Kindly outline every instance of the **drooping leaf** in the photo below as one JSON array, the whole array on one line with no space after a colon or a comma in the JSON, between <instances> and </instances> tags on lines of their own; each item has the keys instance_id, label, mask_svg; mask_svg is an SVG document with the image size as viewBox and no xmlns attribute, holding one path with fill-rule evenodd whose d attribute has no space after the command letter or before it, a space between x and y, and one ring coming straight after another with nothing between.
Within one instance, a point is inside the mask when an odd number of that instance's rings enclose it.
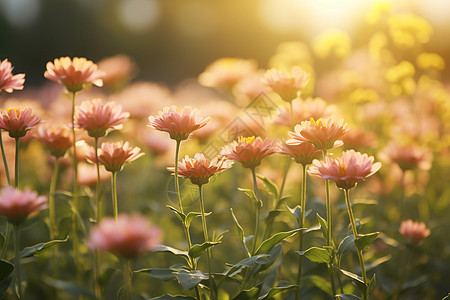
<instances>
[{"instance_id":1,"label":"drooping leaf","mask_svg":"<svg viewBox=\"0 0 450 300\"><path fill-rule=\"evenodd\" d=\"M373 242L377 237L379 233L380 232L373 232L375 233L362 234L358 234L357 239L356 237L355 243L356 247L361 251L365 251L369 249Z\"/></svg>"},{"instance_id":2,"label":"drooping leaf","mask_svg":"<svg viewBox=\"0 0 450 300\"><path fill-rule=\"evenodd\" d=\"M238 232L239 238L246 252L248 257L252 256L251 255L246 245L245 237L243 228L242 228L237 219L236 216L235 216L232 208L230 208L233 220Z\"/></svg>"},{"instance_id":3,"label":"drooping leaf","mask_svg":"<svg viewBox=\"0 0 450 300\"><path fill-rule=\"evenodd\" d=\"M329 250L327 249L316 247L312 247L304 251L296 251L299 255L303 255L307 257L311 262L320 263L325 263L329 264L330 263L332 259L332 255L331 255Z\"/></svg>"},{"instance_id":4,"label":"drooping leaf","mask_svg":"<svg viewBox=\"0 0 450 300\"><path fill-rule=\"evenodd\" d=\"M323 237L326 241L327 237L328 229L328 224L326 220L324 219L317 213L317 217L323 236Z\"/></svg>"},{"instance_id":5,"label":"drooping leaf","mask_svg":"<svg viewBox=\"0 0 450 300\"><path fill-rule=\"evenodd\" d=\"M338 247L338 256L341 257L346 251L355 250L355 246L354 241L355 239L353 235L348 235L341 241Z\"/></svg>"},{"instance_id":6,"label":"drooping leaf","mask_svg":"<svg viewBox=\"0 0 450 300\"><path fill-rule=\"evenodd\" d=\"M48 242L36 244L36 245L29 247L27 247L20 252L19 254L19 258L21 258L30 257L34 255L38 255L45 251L47 249L59 244L64 243L68 241L69 237L67 236L65 239L61 240L53 240Z\"/></svg>"},{"instance_id":7,"label":"drooping leaf","mask_svg":"<svg viewBox=\"0 0 450 300\"><path fill-rule=\"evenodd\" d=\"M161 245L159 246L152 251L155 252L167 252L179 257L181 257L187 261L189 263L190 263L190 259L187 251L185 251L170 247L170 246Z\"/></svg>"},{"instance_id":8,"label":"drooping leaf","mask_svg":"<svg viewBox=\"0 0 450 300\"><path fill-rule=\"evenodd\" d=\"M191 222L192 222L192 220L199 216L201 216L201 213L199 212L189 212L186 216L186 226L189 227ZM211 212L207 212L206 214L205 212L205 216L207 216L211 215Z\"/></svg>"},{"instance_id":9,"label":"drooping leaf","mask_svg":"<svg viewBox=\"0 0 450 300\"><path fill-rule=\"evenodd\" d=\"M277 286L272 288L264 295L258 298L260 300L268 300L275 296L276 295L284 291L297 287L297 285L292 284L288 282L280 282Z\"/></svg>"},{"instance_id":10,"label":"drooping leaf","mask_svg":"<svg viewBox=\"0 0 450 300\"><path fill-rule=\"evenodd\" d=\"M296 229L286 232L280 232L265 240L258 248L255 253L255 255L262 254L264 254L268 252L277 244L283 240L295 234L302 229Z\"/></svg>"},{"instance_id":11,"label":"drooping leaf","mask_svg":"<svg viewBox=\"0 0 450 300\"><path fill-rule=\"evenodd\" d=\"M286 203L286 206L288 210L296 219L298 226L302 225L301 224L301 208L298 204L296 207L292 208L290 208Z\"/></svg>"},{"instance_id":12,"label":"drooping leaf","mask_svg":"<svg viewBox=\"0 0 450 300\"><path fill-rule=\"evenodd\" d=\"M275 218L282 213L283 213L283 210L274 209L276 210L270 210L267 216L264 220L264 221L266 225L272 223Z\"/></svg>"},{"instance_id":13,"label":"drooping leaf","mask_svg":"<svg viewBox=\"0 0 450 300\"><path fill-rule=\"evenodd\" d=\"M197 285L203 280L207 280L208 278L208 274L205 274L200 271L197 270L193 271L187 271L183 269L182 269L176 273L177 277L178 280L180 284L185 290L189 290L193 288Z\"/></svg>"},{"instance_id":14,"label":"drooping leaf","mask_svg":"<svg viewBox=\"0 0 450 300\"><path fill-rule=\"evenodd\" d=\"M368 294L370 295L374 288L375 288L376 284L376 274L373 274L373 275L368 284Z\"/></svg>"},{"instance_id":15,"label":"drooping leaf","mask_svg":"<svg viewBox=\"0 0 450 300\"><path fill-rule=\"evenodd\" d=\"M145 268L147 269L142 269L134 271L134 273L146 273L150 277L161 280L166 281L176 278L176 271L173 270L169 268Z\"/></svg>"},{"instance_id":16,"label":"drooping leaf","mask_svg":"<svg viewBox=\"0 0 450 300\"><path fill-rule=\"evenodd\" d=\"M260 295L262 284L263 283L261 283L256 286L248 290L245 290L241 292L235 297L234 296L233 300L253 300L258 299L258 298Z\"/></svg>"},{"instance_id":17,"label":"drooping leaf","mask_svg":"<svg viewBox=\"0 0 450 300\"><path fill-rule=\"evenodd\" d=\"M193 259L194 259L202 255L202 253L206 251L209 248L215 245L221 243L219 242L205 242L202 244L197 244L192 246L188 253L189 256Z\"/></svg>"},{"instance_id":18,"label":"drooping leaf","mask_svg":"<svg viewBox=\"0 0 450 300\"><path fill-rule=\"evenodd\" d=\"M331 296L333 295L331 285L328 280L325 279L317 275L311 275L309 276L305 276L303 277L304 279L309 281L315 286L324 292Z\"/></svg>"},{"instance_id":19,"label":"drooping leaf","mask_svg":"<svg viewBox=\"0 0 450 300\"><path fill-rule=\"evenodd\" d=\"M180 221L184 224L184 221L185 223L186 218L185 214L181 213L178 209L170 205L166 205L168 208L172 210Z\"/></svg>"},{"instance_id":20,"label":"drooping leaf","mask_svg":"<svg viewBox=\"0 0 450 300\"><path fill-rule=\"evenodd\" d=\"M361 300L361 298L352 294L339 294L335 296L337 297L337 298L341 300Z\"/></svg>"},{"instance_id":21,"label":"drooping leaf","mask_svg":"<svg viewBox=\"0 0 450 300\"><path fill-rule=\"evenodd\" d=\"M320 225L317 225L310 227L304 230L304 233L306 233L314 231L320 230L321 226L320 228Z\"/></svg>"},{"instance_id":22,"label":"drooping leaf","mask_svg":"<svg viewBox=\"0 0 450 300\"><path fill-rule=\"evenodd\" d=\"M261 175L257 175L257 176L263 183L268 193L272 194L276 200L278 197L279 193L278 188L274 182L266 177L265 177Z\"/></svg>"},{"instance_id":23,"label":"drooping leaf","mask_svg":"<svg viewBox=\"0 0 450 300\"><path fill-rule=\"evenodd\" d=\"M250 257L244 259L235 264L233 267L244 267L253 268L257 266L257 265L261 265L269 263L268 257L270 257L270 255L268 254L259 254L261 255L257 255Z\"/></svg>"},{"instance_id":24,"label":"drooping leaf","mask_svg":"<svg viewBox=\"0 0 450 300\"><path fill-rule=\"evenodd\" d=\"M0 260L0 281L4 280L5 279L11 274L14 269L14 265L11 263L5 260Z\"/></svg>"},{"instance_id":25,"label":"drooping leaf","mask_svg":"<svg viewBox=\"0 0 450 300\"><path fill-rule=\"evenodd\" d=\"M238 188L238 190L242 192L247 195L250 199L252 199L254 204L260 206L261 208L263 204L258 198L257 199L254 191L249 189Z\"/></svg>"},{"instance_id":26,"label":"drooping leaf","mask_svg":"<svg viewBox=\"0 0 450 300\"><path fill-rule=\"evenodd\" d=\"M366 287L362 277L358 276L358 275L348 271L335 267L338 271L339 271L345 276L351 279L357 285L360 290L364 290Z\"/></svg>"}]
</instances>

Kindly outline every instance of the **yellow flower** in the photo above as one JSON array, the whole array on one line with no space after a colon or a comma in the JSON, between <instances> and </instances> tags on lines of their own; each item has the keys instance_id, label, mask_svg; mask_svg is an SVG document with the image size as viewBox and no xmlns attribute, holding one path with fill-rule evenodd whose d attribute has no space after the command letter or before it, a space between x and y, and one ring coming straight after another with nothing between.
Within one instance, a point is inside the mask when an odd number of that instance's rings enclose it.
<instances>
[{"instance_id":1,"label":"yellow flower","mask_svg":"<svg viewBox=\"0 0 450 300\"><path fill-rule=\"evenodd\" d=\"M377 23L382 16L390 15L391 11L391 2L386 0L379 0L374 3L374 4L371 11L370 12L367 17L367 21L369 24L373 24Z\"/></svg>"},{"instance_id":2,"label":"yellow flower","mask_svg":"<svg viewBox=\"0 0 450 300\"><path fill-rule=\"evenodd\" d=\"M408 13L403 14L399 14L391 16L388 20L389 33L395 45L400 48L411 48L418 44L423 44L427 43L430 39L433 29L431 25L424 19L418 16Z\"/></svg>"},{"instance_id":3,"label":"yellow flower","mask_svg":"<svg viewBox=\"0 0 450 300\"><path fill-rule=\"evenodd\" d=\"M416 59L416 63L419 69L432 69L443 70L445 67L445 62L443 58L439 55L435 53L428 53L424 52L426 53L421 53Z\"/></svg>"},{"instance_id":4,"label":"yellow flower","mask_svg":"<svg viewBox=\"0 0 450 300\"><path fill-rule=\"evenodd\" d=\"M367 103L376 102L379 98L379 97L378 93L374 90L373 89L357 88L349 95L349 99L351 102L358 103Z\"/></svg>"},{"instance_id":5,"label":"yellow flower","mask_svg":"<svg viewBox=\"0 0 450 300\"><path fill-rule=\"evenodd\" d=\"M312 47L315 55L320 58L326 58L332 56L339 58L343 58L347 57L350 53L351 49L351 39L349 35L345 32L341 30L333 29L334 30L329 30L320 35L316 37L313 41Z\"/></svg>"}]
</instances>

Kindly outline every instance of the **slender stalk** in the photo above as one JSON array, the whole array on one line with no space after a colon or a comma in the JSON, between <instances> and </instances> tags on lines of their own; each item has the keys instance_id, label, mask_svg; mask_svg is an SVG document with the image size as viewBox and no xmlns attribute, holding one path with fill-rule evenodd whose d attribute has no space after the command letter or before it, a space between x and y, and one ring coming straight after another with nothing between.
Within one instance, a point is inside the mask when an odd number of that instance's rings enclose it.
<instances>
[{"instance_id":1,"label":"slender stalk","mask_svg":"<svg viewBox=\"0 0 450 300\"><path fill-rule=\"evenodd\" d=\"M301 209L301 217L300 228L303 228L305 224L305 220L306 200L306 185L307 177L306 170L307 172L306 165L302 165L303 170L302 174L303 174L301 189L301 197L300 201ZM298 266L297 283L298 287L297 287L295 296L295 300L299 300L299 293L302 275L302 264L303 256L299 256ZM303 231L302 229L299 233L299 251L303 251Z\"/></svg>"},{"instance_id":2,"label":"slender stalk","mask_svg":"<svg viewBox=\"0 0 450 300\"><path fill-rule=\"evenodd\" d=\"M411 257L411 252L409 248L407 246L405 255L403 257L403 264L400 265L400 278L399 278L397 286L393 299L398 300L401 298L401 295L403 283L406 277L409 265L410 255Z\"/></svg>"},{"instance_id":3,"label":"slender stalk","mask_svg":"<svg viewBox=\"0 0 450 300\"><path fill-rule=\"evenodd\" d=\"M257 240L259 228L260 219L261 201L259 197L257 182L256 177L256 173L255 168L251 168L253 180L254 190L254 191L257 201L258 202L255 202L256 215L255 224L255 233L253 239L254 239L252 249L252 255L254 255L256 250Z\"/></svg>"},{"instance_id":4,"label":"slender stalk","mask_svg":"<svg viewBox=\"0 0 450 300\"><path fill-rule=\"evenodd\" d=\"M202 217L202 222L204 237L205 242L209 242L205 212L204 202L203 189L202 185L199 185L200 205ZM210 289L210 298L212 299L216 298L214 296L212 280L211 271L211 266L210 262L211 258L211 250L209 247L207 250L207 261L208 273Z\"/></svg>"},{"instance_id":5,"label":"slender stalk","mask_svg":"<svg viewBox=\"0 0 450 300\"><path fill-rule=\"evenodd\" d=\"M123 273L124 287L124 291L125 291L122 299L127 300L131 300L132 282L132 272L130 266L130 260L126 258L122 258L121 260L123 265Z\"/></svg>"},{"instance_id":6,"label":"slender stalk","mask_svg":"<svg viewBox=\"0 0 450 300\"><path fill-rule=\"evenodd\" d=\"M16 287L17 293L17 299L22 299L22 287L21 272L19 254L19 225L14 224L14 249L16 266L16 281L17 289Z\"/></svg>"},{"instance_id":7,"label":"slender stalk","mask_svg":"<svg viewBox=\"0 0 450 300\"><path fill-rule=\"evenodd\" d=\"M11 226L9 222L7 222L5 236L5 238L3 246L0 257L0 259L4 259L6 254L9 242L10 236Z\"/></svg>"},{"instance_id":8,"label":"slender stalk","mask_svg":"<svg viewBox=\"0 0 450 300\"><path fill-rule=\"evenodd\" d=\"M356 239L358 235L357 232L356 224L351 205L350 200L349 193L349 189L344 189L345 195L345 199L347 207L348 213L352 228L353 234L355 238ZM364 264L362 252L361 250L357 249L357 252L360 265L362 274L363 280L366 286L362 292L362 299L365 300L368 298L367 291L367 283L368 285L367 277Z\"/></svg>"},{"instance_id":9,"label":"slender stalk","mask_svg":"<svg viewBox=\"0 0 450 300\"><path fill-rule=\"evenodd\" d=\"M405 177L406 170L402 170L402 172L400 180L400 193L399 210L398 208L399 214L399 219L400 221L403 220L403 214L405 198L405 183L406 175Z\"/></svg>"},{"instance_id":10,"label":"slender stalk","mask_svg":"<svg viewBox=\"0 0 450 300\"><path fill-rule=\"evenodd\" d=\"M2 139L2 131L0 128L0 144L3 161L5 172L7 180L8 185L11 186L11 182L9 170L7 161L4 149L4 147Z\"/></svg>"},{"instance_id":11,"label":"slender stalk","mask_svg":"<svg viewBox=\"0 0 450 300\"><path fill-rule=\"evenodd\" d=\"M117 223L118 220L118 208L117 193L116 180L117 176L117 172L112 172L111 182L112 192L112 198L114 214L114 217Z\"/></svg>"},{"instance_id":12,"label":"slender stalk","mask_svg":"<svg viewBox=\"0 0 450 300\"><path fill-rule=\"evenodd\" d=\"M291 130L294 130L295 122L294 118L293 105L292 101L288 102L290 103L290 122Z\"/></svg>"},{"instance_id":13,"label":"slender stalk","mask_svg":"<svg viewBox=\"0 0 450 300\"><path fill-rule=\"evenodd\" d=\"M58 234L57 232L56 219L55 193L58 176L59 170L59 157L56 156L54 166L50 184L48 202L49 200L49 216L50 232L51 240L55 240ZM53 275L56 279L57 273L57 267L58 247L53 247L52 254L52 269Z\"/></svg>"},{"instance_id":14,"label":"slender stalk","mask_svg":"<svg viewBox=\"0 0 450 300\"><path fill-rule=\"evenodd\" d=\"M98 137L95 137L94 142L95 155L97 178L97 183L95 195L96 211L96 220L97 224L99 223L102 215L102 207L100 197L100 191L101 187L99 162L98 157ZM100 254L98 250L94 250L94 271L93 269L94 277L94 289L97 299L102 299L102 294L99 280L100 272Z\"/></svg>"},{"instance_id":15,"label":"slender stalk","mask_svg":"<svg viewBox=\"0 0 450 300\"><path fill-rule=\"evenodd\" d=\"M20 138L15 138L15 179L15 188L19 188L19 142Z\"/></svg>"}]
</instances>

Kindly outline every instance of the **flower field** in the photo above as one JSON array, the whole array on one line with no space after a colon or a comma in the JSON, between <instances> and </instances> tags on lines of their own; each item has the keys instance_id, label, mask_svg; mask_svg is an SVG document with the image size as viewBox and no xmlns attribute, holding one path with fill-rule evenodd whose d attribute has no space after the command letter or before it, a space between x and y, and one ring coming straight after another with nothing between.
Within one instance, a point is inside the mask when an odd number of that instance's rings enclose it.
<instances>
[{"instance_id":1,"label":"flower field","mask_svg":"<svg viewBox=\"0 0 450 300\"><path fill-rule=\"evenodd\" d=\"M267 300L332 299L351 300L448 299L450 294L450 187L450 93L445 55L426 50L433 33L433 25L417 14L392 11L386 1L378 1L365 21L371 32L354 44L346 32L332 29L316 36L311 44L300 41L282 42L262 66L255 58L221 57L202 67L203 71L175 88L157 82L135 79L139 67L130 56L120 54L95 61L82 57L59 56L41 66L44 83L38 87L27 87L27 74L17 73L12 59L0 56L0 139L2 160L0 166L0 299L156 299Z\"/></svg>"}]
</instances>

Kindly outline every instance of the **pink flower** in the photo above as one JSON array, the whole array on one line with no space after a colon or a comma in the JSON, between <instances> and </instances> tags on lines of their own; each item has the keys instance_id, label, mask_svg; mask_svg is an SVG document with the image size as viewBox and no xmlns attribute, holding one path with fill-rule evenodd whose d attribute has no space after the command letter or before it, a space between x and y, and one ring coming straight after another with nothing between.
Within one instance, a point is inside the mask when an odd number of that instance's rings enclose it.
<instances>
[{"instance_id":1,"label":"pink flower","mask_svg":"<svg viewBox=\"0 0 450 300\"><path fill-rule=\"evenodd\" d=\"M282 143L278 152L281 154L288 155L294 158L296 162L305 166L312 163L313 160L318 157L322 154L322 152L309 143L305 142L304 143L291 145L284 143Z\"/></svg>"},{"instance_id":2,"label":"pink flower","mask_svg":"<svg viewBox=\"0 0 450 300\"><path fill-rule=\"evenodd\" d=\"M186 156L182 161L178 163L178 176L189 178L193 184L202 185L208 183L211 176L215 174L219 173L227 169L231 168L233 163L223 158L220 160L216 157L211 161L206 158L202 153L196 153L193 159ZM166 168L170 171L175 172L175 168L173 167Z\"/></svg>"},{"instance_id":3,"label":"pink flower","mask_svg":"<svg viewBox=\"0 0 450 300\"><path fill-rule=\"evenodd\" d=\"M343 144L339 139L348 131L347 124L343 124L343 120L337 122L332 119L325 119L327 120L320 119L316 120L312 119L309 121L304 121L300 124L295 126L295 132L289 132L289 134L293 139L288 140L286 144L299 144L305 142L309 142L315 146L316 148L325 152L329 149L339 146Z\"/></svg>"},{"instance_id":4,"label":"pink flower","mask_svg":"<svg viewBox=\"0 0 450 300\"><path fill-rule=\"evenodd\" d=\"M100 87L104 84L101 78L103 76L103 72L98 70L96 64L85 58L74 57L73 60L68 57L62 57L54 60L54 63L50 62L46 64L47 69L44 74L45 78L56 82L65 86L68 91L72 93L79 92L89 84L93 84Z\"/></svg>"},{"instance_id":5,"label":"pink flower","mask_svg":"<svg viewBox=\"0 0 450 300\"><path fill-rule=\"evenodd\" d=\"M307 172L311 175L320 177L324 179L335 181L337 186L342 189L349 189L354 187L358 183L377 172L381 167L381 163L378 162L374 164L374 157L366 154L362 154L353 150L343 151L341 158L334 159L329 156L325 157L325 161L314 160L312 165Z\"/></svg>"},{"instance_id":6,"label":"pink flower","mask_svg":"<svg viewBox=\"0 0 450 300\"><path fill-rule=\"evenodd\" d=\"M0 59L0 92L4 90L5 91L12 94L13 90L22 90L23 88L25 74L22 74L12 75L12 71L13 69L12 64L6 59L2 61Z\"/></svg>"},{"instance_id":7,"label":"pink flower","mask_svg":"<svg viewBox=\"0 0 450 300\"><path fill-rule=\"evenodd\" d=\"M261 160L265 157L272 154L276 153L277 149L277 145L276 142L268 138L263 140L259 137L256 138L253 136L248 138L240 137L239 139L224 147L220 154L232 160L238 161L246 168L254 168L261 164Z\"/></svg>"},{"instance_id":8,"label":"pink flower","mask_svg":"<svg viewBox=\"0 0 450 300\"><path fill-rule=\"evenodd\" d=\"M54 125L50 126L46 124L38 127L37 133L36 137L43 145L47 147L52 155L56 157L60 157L64 155L69 148L73 145L72 139L72 135L71 131L68 126L60 125Z\"/></svg>"},{"instance_id":9,"label":"pink flower","mask_svg":"<svg viewBox=\"0 0 450 300\"><path fill-rule=\"evenodd\" d=\"M304 71L299 67L293 67L290 73L285 70L269 69L265 74L264 81L265 85L269 87L276 93L285 101L290 102L296 99L301 89L305 87L309 81L310 75Z\"/></svg>"},{"instance_id":10,"label":"pink flower","mask_svg":"<svg viewBox=\"0 0 450 300\"><path fill-rule=\"evenodd\" d=\"M192 132L205 126L211 118L208 117L203 119L199 111L188 106L181 108L174 106L169 107L165 107L162 112L160 111L157 117L150 116L148 119L149 123L147 126L158 130L167 132L170 134L170 138L179 141L186 140Z\"/></svg>"},{"instance_id":11,"label":"pink flower","mask_svg":"<svg viewBox=\"0 0 450 300\"><path fill-rule=\"evenodd\" d=\"M160 229L151 225L144 216L134 215L129 216L124 214L119 214L117 222L114 218L108 217L104 218L97 226L92 229L90 235L88 243L88 248L93 249L97 249L114 253L127 258L133 258L142 253L152 250L158 246L160 242Z\"/></svg>"},{"instance_id":12,"label":"pink flower","mask_svg":"<svg viewBox=\"0 0 450 300\"><path fill-rule=\"evenodd\" d=\"M395 143L390 143L382 152L380 155L381 158L389 162L395 163L403 170L409 170L417 168L423 170L428 170L431 168L432 158L432 154L429 150L417 147L418 146L401 146Z\"/></svg>"},{"instance_id":13,"label":"pink flower","mask_svg":"<svg viewBox=\"0 0 450 300\"><path fill-rule=\"evenodd\" d=\"M6 112L2 111L0 114L0 129L2 129L9 132L10 137L15 138L19 138L24 137L29 130L38 123L40 122L40 118L35 115L30 108L23 108L25 109L17 108L9 108Z\"/></svg>"},{"instance_id":14,"label":"pink flower","mask_svg":"<svg viewBox=\"0 0 450 300\"><path fill-rule=\"evenodd\" d=\"M425 238L430 235L430 230L426 228L426 225L422 222L415 222L410 219L409 220L403 221L402 222L400 228L400 232L404 237L407 240L414 243L418 243Z\"/></svg>"},{"instance_id":15,"label":"pink flower","mask_svg":"<svg viewBox=\"0 0 450 300\"><path fill-rule=\"evenodd\" d=\"M97 138L105 136L109 129L116 130L122 128L122 123L129 118L129 112L123 112L121 106L117 105L113 102L110 102L103 104L101 99L94 99L90 101L84 101L81 105L77 107L76 114L76 126L83 129L87 130L89 136Z\"/></svg>"},{"instance_id":16,"label":"pink flower","mask_svg":"<svg viewBox=\"0 0 450 300\"><path fill-rule=\"evenodd\" d=\"M101 77L105 86L115 90L119 89L126 85L135 74L136 66L134 62L126 55L121 54L103 59L98 63L98 68L105 73Z\"/></svg>"},{"instance_id":17,"label":"pink flower","mask_svg":"<svg viewBox=\"0 0 450 300\"><path fill-rule=\"evenodd\" d=\"M133 161L144 155L144 153L140 153L140 148L136 147L134 148L130 147L128 142L120 142L112 143L106 142L102 143L101 147L98 151L98 155L99 163L105 166L105 169L110 172L116 172L120 171L125 163ZM88 161L95 163L96 159L95 154L95 149L93 149L88 157Z\"/></svg>"},{"instance_id":18,"label":"pink flower","mask_svg":"<svg viewBox=\"0 0 450 300\"><path fill-rule=\"evenodd\" d=\"M45 196L38 196L36 192L32 192L31 190L27 189L22 192L9 186L4 188L0 192L0 214L6 217L10 223L15 224L19 224L25 221L28 216L41 210L47 208L47 200Z\"/></svg>"},{"instance_id":19,"label":"pink flower","mask_svg":"<svg viewBox=\"0 0 450 300\"><path fill-rule=\"evenodd\" d=\"M323 99L316 97L318 98L309 98L303 101L297 100L292 101L292 105L294 118L294 124L298 124L304 121L310 120L312 118L315 120L322 118L325 119L330 117L336 113L336 107L332 105L328 105ZM291 120L290 112L290 108L285 108L274 121L274 124L290 127L291 125L290 118Z\"/></svg>"}]
</instances>

